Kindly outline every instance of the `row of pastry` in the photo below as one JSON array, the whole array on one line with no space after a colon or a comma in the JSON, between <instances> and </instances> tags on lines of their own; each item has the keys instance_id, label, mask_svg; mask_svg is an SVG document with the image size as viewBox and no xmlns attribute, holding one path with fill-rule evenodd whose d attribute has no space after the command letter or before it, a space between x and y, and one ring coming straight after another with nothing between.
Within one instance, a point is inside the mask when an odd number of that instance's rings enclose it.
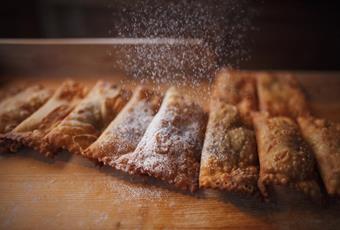
<instances>
[{"instance_id":1,"label":"row of pastry","mask_svg":"<svg viewBox=\"0 0 340 230\"><path fill-rule=\"evenodd\" d=\"M311 115L305 96L297 80L291 75L259 73L253 75L223 70L218 73L214 86L213 93L210 105L210 113L201 160L200 181L200 186L250 194L254 194L259 190L265 199L269 197L269 193L280 187L284 187L291 190L296 191L318 201L323 199L323 187L330 196L340 196L340 124L325 120L316 118Z\"/></svg>"},{"instance_id":2,"label":"row of pastry","mask_svg":"<svg viewBox=\"0 0 340 230\"><path fill-rule=\"evenodd\" d=\"M65 150L75 154L80 154L98 163L107 165L133 174L153 176L174 184L180 188L195 191L198 187L198 180L200 160L200 153L203 142L207 116L203 109L189 97L175 88L168 89L164 97L160 93L143 86L138 86L133 92L108 82L99 81L90 91L81 84L70 80L65 82L53 92L41 86L33 86L1 102L0 120L1 132L0 140L1 152L15 152L22 147L30 147L47 156L53 156L61 150Z\"/></svg>"},{"instance_id":3,"label":"row of pastry","mask_svg":"<svg viewBox=\"0 0 340 230\"><path fill-rule=\"evenodd\" d=\"M340 125L312 117L305 98L297 81L292 76L277 76L263 73L256 76L241 72L230 71L222 69L216 76L210 102L209 117L195 100L176 88L169 88L164 96L160 93L142 86L137 87L132 93L126 89L110 83L100 81L91 90L79 83L67 80L54 92L41 86L32 86L0 102L0 151L16 151L23 146L30 147L50 157L62 150L81 155L94 161L136 175L145 175L154 177L172 184L181 189L193 191L199 188L212 188L247 194L255 194L259 192L265 197L269 197L269 187L284 186L297 190L315 199L321 198L323 185L330 196L340 195Z\"/></svg>"}]
</instances>

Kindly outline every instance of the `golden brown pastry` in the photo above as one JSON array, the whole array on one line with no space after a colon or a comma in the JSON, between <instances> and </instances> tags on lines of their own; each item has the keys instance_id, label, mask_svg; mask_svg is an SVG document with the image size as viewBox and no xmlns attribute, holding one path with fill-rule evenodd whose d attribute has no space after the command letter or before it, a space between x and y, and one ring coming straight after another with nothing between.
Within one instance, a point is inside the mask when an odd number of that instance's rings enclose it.
<instances>
[{"instance_id":1,"label":"golden brown pastry","mask_svg":"<svg viewBox=\"0 0 340 230\"><path fill-rule=\"evenodd\" d=\"M200 174L199 181L200 187L207 188L217 188L223 190L243 193L249 195L253 194L257 192L258 171L258 161L255 134L253 130L246 127L236 106L224 103L219 100L211 100L209 119L202 152Z\"/></svg>"},{"instance_id":2,"label":"golden brown pastry","mask_svg":"<svg viewBox=\"0 0 340 230\"><path fill-rule=\"evenodd\" d=\"M32 83L22 82L23 81L17 82L12 82L4 80L6 81L2 82L0 80L0 103L9 98L23 91L32 86Z\"/></svg>"},{"instance_id":3,"label":"golden brown pastry","mask_svg":"<svg viewBox=\"0 0 340 230\"><path fill-rule=\"evenodd\" d=\"M86 157L97 160L105 164L113 166L114 164L114 160L118 158L122 155L134 151L149 124L158 110L161 102L161 96L155 92L144 87L138 87L136 88L132 98L124 108L105 130L95 143L94 143L83 153Z\"/></svg>"},{"instance_id":4,"label":"golden brown pastry","mask_svg":"<svg viewBox=\"0 0 340 230\"><path fill-rule=\"evenodd\" d=\"M159 111L150 124L134 152L122 156L114 162L116 168L133 174L142 175L148 175L172 184L181 189L193 191L197 189L200 163L200 158L204 135L206 120L206 115L200 106L193 102L191 98L174 88L170 88L166 94Z\"/></svg>"},{"instance_id":5,"label":"golden brown pastry","mask_svg":"<svg viewBox=\"0 0 340 230\"><path fill-rule=\"evenodd\" d=\"M23 90L17 94L13 96L6 99L0 103L0 133L6 133L14 129L15 127L39 108L48 100L52 93L52 91L47 89L40 85L35 85Z\"/></svg>"},{"instance_id":6,"label":"golden brown pastry","mask_svg":"<svg viewBox=\"0 0 340 230\"><path fill-rule=\"evenodd\" d=\"M254 114L254 125L256 132L257 143L259 156L260 168L260 173L258 185L264 197L268 197L267 187L270 186L279 185L288 186L297 190L301 191L305 194L316 200L321 198L320 186L318 182L314 158L313 154L303 139L299 131L298 125L291 119L287 117L279 117L269 118L267 114L258 114Z\"/></svg>"},{"instance_id":7,"label":"golden brown pastry","mask_svg":"<svg viewBox=\"0 0 340 230\"><path fill-rule=\"evenodd\" d=\"M19 92L13 96L8 98L1 101L0 106L0 152L11 152L15 151L19 148L19 144L5 138L4 135L12 130L20 123L29 116L46 102L51 95L52 91L44 88L40 85L35 85L25 89L17 90L21 92ZM11 92L16 90L11 87Z\"/></svg>"},{"instance_id":8,"label":"golden brown pastry","mask_svg":"<svg viewBox=\"0 0 340 230\"><path fill-rule=\"evenodd\" d=\"M248 73L236 71L232 71L225 69L221 69L217 74L213 86L213 98L218 98L222 101L229 104L234 105L238 108L241 117L244 121L247 126L252 127L252 122L251 111L257 110L257 105L256 82L254 77Z\"/></svg>"},{"instance_id":9,"label":"golden brown pastry","mask_svg":"<svg viewBox=\"0 0 340 230\"><path fill-rule=\"evenodd\" d=\"M85 87L78 83L71 81L66 81L59 87L51 98L39 109L21 123L14 129L9 133L4 136L8 140L14 141L21 144L25 146L31 147L42 153L46 155L50 155L48 145L43 139L46 135L48 133L59 124L61 120L65 118L70 111L74 108L85 95L87 91Z\"/></svg>"},{"instance_id":10,"label":"golden brown pastry","mask_svg":"<svg viewBox=\"0 0 340 230\"><path fill-rule=\"evenodd\" d=\"M97 139L103 130L121 110L130 98L130 92L108 82L99 81L87 95L64 120L45 137L45 140L52 145L54 150L63 149L76 154L80 154Z\"/></svg>"},{"instance_id":11,"label":"golden brown pastry","mask_svg":"<svg viewBox=\"0 0 340 230\"><path fill-rule=\"evenodd\" d=\"M319 119L311 117L300 117L298 120L303 136L313 149L317 162L320 173L327 191L329 195L340 197L340 124L328 121L323 119Z\"/></svg>"},{"instance_id":12,"label":"golden brown pastry","mask_svg":"<svg viewBox=\"0 0 340 230\"><path fill-rule=\"evenodd\" d=\"M297 80L293 76L289 75L274 75L263 73L257 75L258 85L257 83L258 89L259 102L260 110L263 111L268 112L270 116L286 116L295 119L299 116L305 116L311 113L307 104L305 96Z\"/></svg>"}]
</instances>

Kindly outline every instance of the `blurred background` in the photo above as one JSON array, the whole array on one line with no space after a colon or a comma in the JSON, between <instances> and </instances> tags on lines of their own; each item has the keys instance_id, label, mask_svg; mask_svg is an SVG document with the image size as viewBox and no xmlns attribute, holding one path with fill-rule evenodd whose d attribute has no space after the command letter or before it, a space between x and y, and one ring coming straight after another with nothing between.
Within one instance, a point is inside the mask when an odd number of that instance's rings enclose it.
<instances>
[{"instance_id":1,"label":"blurred background","mask_svg":"<svg viewBox=\"0 0 340 230\"><path fill-rule=\"evenodd\" d=\"M15 0L2 0L0 10L0 38L111 38L142 37L201 38L207 41L219 58L219 64L235 66L244 69L287 69L310 70L340 70L340 19L339 6L333 1L312 0L308 1L280 1L276 0L258 1L229 0L195 1L179 1L149 0L145 1L121 0L31 0L24 1Z\"/></svg>"}]
</instances>

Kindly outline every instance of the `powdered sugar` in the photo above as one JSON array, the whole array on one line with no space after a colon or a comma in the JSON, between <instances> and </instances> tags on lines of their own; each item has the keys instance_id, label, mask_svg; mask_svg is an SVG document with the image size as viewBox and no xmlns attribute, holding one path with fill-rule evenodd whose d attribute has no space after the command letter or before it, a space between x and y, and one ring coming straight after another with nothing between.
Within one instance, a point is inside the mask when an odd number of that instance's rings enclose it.
<instances>
[{"instance_id":1,"label":"powdered sugar","mask_svg":"<svg viewBox=\"0 0 340 230\"><path fill-rule=\"evenodd\" d=\"M171 87L167 92L160 110L153 119L142 139L134 152L123 156L116 161L118 168L129 171L129 168L135 168L139 171L174 184L184 189L194 190L197 185L197 181L199 166L200 152L203 139L205 123L204 113L200 107L185 96L175 89Z\"/></svg>"},{"instance_id":2,"label":"powdered sugar","mask_svg":"<svg viewBox=\"0 0 340 230\"><path fill-rule=\"evenodd\" d=\"M109 35L122 38L144 38L143 44L122 46L121 50L108 50L108 56L120 57L116 67L123 68L128 74L141 82L150 81L156 84L167 83L178 86L188 86L195 88L200 81L210 79L214 70L221 64L228 66L237 67L240 62L248 58L248 51L245 46L246 38L246 32L252 29L250 21L253 14L252 8L247 6L245 0L217 0L212 3L207 1L192 1L188 0L180 1L147 0L138 2L125 1L121 3L116 2L109 6L112 10L112 26L108 31Z\"/></svg>"},{"instance_id":3,"label":"powdered sugar","mask_svg":"<svg viewBox=\"0 0 340 230\"><path fill-rule=\"evenodd\" d=\"M151 121L159 106L161 97L154 92L140 86L135 92L133 97L123 110L120 113L111 123L100 137L89 149L93 157L105 163L108 163L117 158L121 155L133 151L142 137L148 125Z\"/></svg>"},{"instance_id":4,"label":"powdered sugar","mask_svg":"<svg viewBox=\"0 0 340 230\"><path fill-rule=\"evenodd\" d=\"M162 190L154 186L142 184L137 184L123 182L118 185L117 187L117 183L113 183L111 182L113 181L109 180L105 183L105 190L106 190L118 197L115 199L120 201L119 202L129 201L129 202L140 199L152 201L153 200L157 200L166 198L168 195L168 191Z\"/></svg>"}]
</instances>

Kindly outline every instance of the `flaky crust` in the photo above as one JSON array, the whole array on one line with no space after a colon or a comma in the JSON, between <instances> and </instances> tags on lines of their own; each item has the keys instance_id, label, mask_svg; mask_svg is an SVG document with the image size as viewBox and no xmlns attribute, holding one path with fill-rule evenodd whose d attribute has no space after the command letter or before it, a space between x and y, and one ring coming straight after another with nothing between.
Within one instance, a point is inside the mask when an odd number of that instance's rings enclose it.
<instances>
[{"instance_id":1,"label":"flaky crust","mask_svg":"<svg viewBox=\"0 0 340 230\"><path fill-rule=\"evenodd\" d=\"M173 184L180 189L193 191L198 188L198 181L200 162L200 156L203 142L206 120L206 116L202 108L191 100L191 99L174 88L170 88L167 92L159 111L154 118L148 127L142 139L133 153L125 154L115 161L115 168L131 173L129 174L148 175Z\"/></svg>"},{"instance_id":2,"label":"flaky crust","mask_svg":"<svg viewBox=\"0 0 340 230\"><path fill-rule=\"evenodd\" d=\"M256 144L255 134L253 130L246 127L241 118L237 107L225 103L214 99L211 103L208 125L205 137L201 160L200 175L199 179L200 187L205 188L216 188L228 191L242 193L249 195L255 194L258 190L257 188L258 172L258 162Z\"/></svg>"},{"instance_id":3,"label":"flaky crust","mask_svg":"<svg viewBox=\"0 0 340 230\"><path fill-rule=\"evenodd\" d=\"M54 150L63 149L76 154L80 154L98 138L102 131L109 123L121 110L130 98L130 92L122 88L107 82L99 81L88 94L85 99L82 100L66 118L61 121L59 125L50 132L45 138L46 141L52 145Z\"/></svg>"},{"instance_id":4,"label":"flaky crust","mask_svg":"<svg viewBox=\"0 0 340 230\"><path fill-rule=\"evenodd\" d=\"M43 141L44 137L54 128L56 127L85 95L87 91L85 87L78 83L71 81L66 81L59 87L51 98L39 109L21 123L14 129L12 131L5 135L5 138L25 146L31 147L40 152L46 155L51 155L50 148L47 142Z\"/></svg>"},{"instance_id":5,"label":"flaky crust","mask_svg":"<svg viewBox=\"0 0 340 230\"><path fill-rule=\"evenodd\" d=\"M322 197L319 183L317 176L315 165L315 161L312 153L308 146L303 139L299 131L297 124L291 119L287 117L279 117L269 118L268 114L254 114L254 124L256 132L260 166L260 174L258 184L259 188L264 196L268 198L267 185L282 185L291 187L304 193L317 201Z\"/></svg>"},{"instance_id":6,"label":"flaky crust","mask_svg":"<svg viewBox=\"0 0 340 230\"><path fill-rule=\"evenodd\" d=\"M314 152L317 162L320 173L327 191L329 195L334 196L340 197L340 124L329 121L323 119L319 119L311 117L299 117L298 120L303 136L310 145Z\"/></svg>"},{"instance_id":7,"label":"flaky crust","mask_svg":"<svg viewBox=\"0 0 340 230\"><path fill-rule=\"evenodd\" d=\"M1 84L0 82L0 103L1 103L5 100L17 94L30 87L30 85L26 83L20 83L19 85L17 81L16 84L13 84L9 85L5 83Z\"/></svg>"},{"instance_id":8,"label":"flaky crust","mask_svg":"<svg viewBox=\"0 0 340 230\"><path fill-rule=\"evenodd\" d=\"M215 80L213 86L213 93L212 98L220 99L222 101L229 104L234 105L238 108L240 115L244 122L247 126L252 127L252 122L251 111L256 111L258 106L257 97L256 86L256 82L254 77L248 73L228 70L223 68L216 75Z\"/></svg>"},{"instance_id":9,"label":"flaky crust","mask_svg":"<svg viewBox=\"0 0 340 230\"><path fill-rule=\"evenodd\" d=\"M11 131L19 124L45 103L51 95L53 91L46 89L40 85L35 85L22 90L13 96L3 100L0 104L0 152L10 152L15 151L20 147L17 143L6 139L3 135Z\"/></svg>"},{"instance_id":10,"label":"flaky crust","mask_svg":"<svg viewBox=\"0 0 340 230\"><path fill-rule=\"evenodd\" d=\"M104 164L114 166L114 161L122 155L126 154L135 150L136 147L143 135L149 124L158 110L161 102L161 96L155 92L145 87L138 87L136 88L132 98L117 117L110 124L96 142L91 145L83 154L84 156L104 163Z\"/></svg>"},{"instance_id":11,"label":"flaky crust","mask_svg":"<svg viewBox=\"0 0 340 230\"><path fill-rule=\"evenodd\" d=\"M0 133L6 133L12 130L26 118L29 116L44 104L48 100L52 93L52 91L47 89L40 85L35 85L23 90L17 94L12 97L6 99L0 103Z\"/></svg>"},{"instance_id":12,"label":"flaky crust","mask_svg":"<svg viewBox=\"0 0 340 230\"><path fill-rule=\"evenodd\" d=\"M307 103L305 96L297 80L293 76L289 75L276 75L264 73L260 73L257 77L257 82L259 101L260 110L267 112L272 116L285 116L290 117L295 119L299 116L306 116L310 114L310 110Z\"/></svg>"}]
</instances>

